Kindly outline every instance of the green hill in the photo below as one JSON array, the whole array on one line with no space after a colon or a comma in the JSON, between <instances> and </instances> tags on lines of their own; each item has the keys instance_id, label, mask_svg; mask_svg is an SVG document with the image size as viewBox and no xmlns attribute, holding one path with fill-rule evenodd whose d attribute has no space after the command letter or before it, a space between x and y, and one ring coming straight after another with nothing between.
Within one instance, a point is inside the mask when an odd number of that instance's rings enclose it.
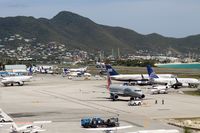
<instances>
[{"instance_id":1,"label":"green hill","mask_svg":"<svg viewBox=\"0 0 200 133\"><path fill-rule=\"evenodd\" d=\"M173 38L165 37L155 33L147 35L143 35L131 30L119 27L114 27L102 25L97 24L89 19L73 13L72 12L62 11L55 16L51 19L40 18L38 19L31 17L26 17L22 16L12 17L0 18L0 39L14 34L19 34L24 37L31 38L37 38L37 42L46 43L53 41L59 42L64 44L71 48L77 48L89 51L95 51L100 50L109 51L113 48L117 49L118 47L123 52L133 52L137 50L147 50L157 53L155 52L163 53L169 50L179 53L187 53L189 52L200 53L200 35L191 36L184 38ZM7 46L11 47L15 47L15 44L6 43Z\"/></svg>"}]
</instances>

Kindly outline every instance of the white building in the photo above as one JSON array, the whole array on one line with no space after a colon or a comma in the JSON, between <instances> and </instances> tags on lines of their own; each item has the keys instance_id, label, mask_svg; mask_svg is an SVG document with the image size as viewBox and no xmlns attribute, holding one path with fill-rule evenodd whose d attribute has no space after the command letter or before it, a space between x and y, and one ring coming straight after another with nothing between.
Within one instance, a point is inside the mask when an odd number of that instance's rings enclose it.
<instances>
[{"instance_id":1,"label":"white building","mask_svg":"<svg viewBox=\"0 0 200 133\"><path fill-rule=\"evenodd\" d=\"M5 65L5 71L10 72L24 73L27 73L27 69L26 65Z\"/></svg>"}]
</instances>

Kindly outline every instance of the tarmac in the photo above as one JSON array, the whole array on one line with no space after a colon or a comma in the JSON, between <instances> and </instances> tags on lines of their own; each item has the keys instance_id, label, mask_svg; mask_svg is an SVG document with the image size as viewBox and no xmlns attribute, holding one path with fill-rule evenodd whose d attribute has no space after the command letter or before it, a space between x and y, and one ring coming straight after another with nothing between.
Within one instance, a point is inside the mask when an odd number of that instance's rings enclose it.
<instances>
[{"instance_id":1,"label":"tarmac","mask_svg":"<svg viewBox=\"0 0 200 133\"><path fill-rule=\"evenodd\" d=\"M38 121L52 121L52 123L47 124L43 124L43 128L47 130L46 133L88 133L95 132L86 130L80 126L80 122L81 118L98 116L104 118L115 117L119 117L120 126L132 125L132 128L116 131L122 133L131 132L140 130L159 129L177 129L183 132L180 128L167 124L166 119L175 118L187 118L200 117L200 109L199 105L200 101L200 97L196 96L191 96L182 94L175 90L170 90L169 94L150 95L147 87L141 87L145 93L146 96L142 106L128 106L129 97L119 97L120 100L112 102L109 98L109 93L106 89L106 80L81 80L83 79L70 80L66 77L62 77L61 75L47 75L35 75L31 82L27 82L24 86L11 86L5 87L1 84L0 89L0 108L12 118L15 122L20 123ZM0 127L0 133L8 133L8 126ZM155 100L157 100L158 104L155 104ZM162 100L164 100L164 104L162 104ZM94 131L100 133L101 131Z\"/></svg>"}]
</instances>

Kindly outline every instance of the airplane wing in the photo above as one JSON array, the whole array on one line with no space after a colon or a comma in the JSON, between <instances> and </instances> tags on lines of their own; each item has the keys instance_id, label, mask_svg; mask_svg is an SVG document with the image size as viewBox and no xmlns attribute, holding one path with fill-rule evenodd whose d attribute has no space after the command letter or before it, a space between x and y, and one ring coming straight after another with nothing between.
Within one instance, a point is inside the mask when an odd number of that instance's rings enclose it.
<instances>
[{"instance_id":1,"label":"airplane wing","mask_svg":"<svg viewBox=\"0 0 200 133\"><path fill-rule=\"evenodd\" d=\"M12 125L14 123L12 122L3 122L5 123L0 123L0 127L4 125Z\"/></svg>"},{"instance_id":2,"label":"airplane wing","mask_svg":"<svg viewBox=\"0 0 200 133\"><path fill-rule=\"evenodd\" d=\"M129 125L131 126L124 126L118 127L104 128L91 128L85 130L96 131L111 131L123 129L130 128L133 126Z\"/></svg>"},{"instance_id":3,"label":"airplane wing","mask_svg":"<svg viewBox=\"0 0 200 133\"><path fill-rule=\"evenodd\" d=\"M52 121L35 121L32 123L37 124L45 124L52 123Z\"/></svg>"},{"instance_id":4,"label":"airplane wing","mask_svg":"<svg viewBox=\"0 0 200 133\"><path fill-rule=\"evenodd\" d=\"M44 129L34 129L29 133L37 133L47 131Z\"/></svg>"},{"instance_id":5,"label":"airplane wing","mask_svg":"<svg viewBox=\"0 0 200 133\"><path fill-rule=\"evenodd\" d=\"M173 129L169 129L167 130L163 129L159 129L157 130L144 130L133 132L127 132L130 133L180 133L179 130Z\"/></svg>"}]
</instances>

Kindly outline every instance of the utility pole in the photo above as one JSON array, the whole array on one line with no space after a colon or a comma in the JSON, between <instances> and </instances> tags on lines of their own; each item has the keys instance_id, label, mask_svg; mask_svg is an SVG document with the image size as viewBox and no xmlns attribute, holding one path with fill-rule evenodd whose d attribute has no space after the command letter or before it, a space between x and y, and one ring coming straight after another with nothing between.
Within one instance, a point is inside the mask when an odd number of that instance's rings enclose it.
<instances>
[{"instance_id":1,"label":"utility pole","mask_svg":"<svg viewBox=\"0 0 200 133\"><path fill-rule=\"evenodd\" d=\"M112 57L114 57L114 49L112 47Z\"/></svg>"},{"instance_id":2,"label":"utility pole","mask_svg":"<svg viewBox=\"0 0 200 133\"><path fill-rule=\"evenodd\" d=\"M118 47L118 59L120 59L120 49Z\"/></svg>"}]
</instances>

